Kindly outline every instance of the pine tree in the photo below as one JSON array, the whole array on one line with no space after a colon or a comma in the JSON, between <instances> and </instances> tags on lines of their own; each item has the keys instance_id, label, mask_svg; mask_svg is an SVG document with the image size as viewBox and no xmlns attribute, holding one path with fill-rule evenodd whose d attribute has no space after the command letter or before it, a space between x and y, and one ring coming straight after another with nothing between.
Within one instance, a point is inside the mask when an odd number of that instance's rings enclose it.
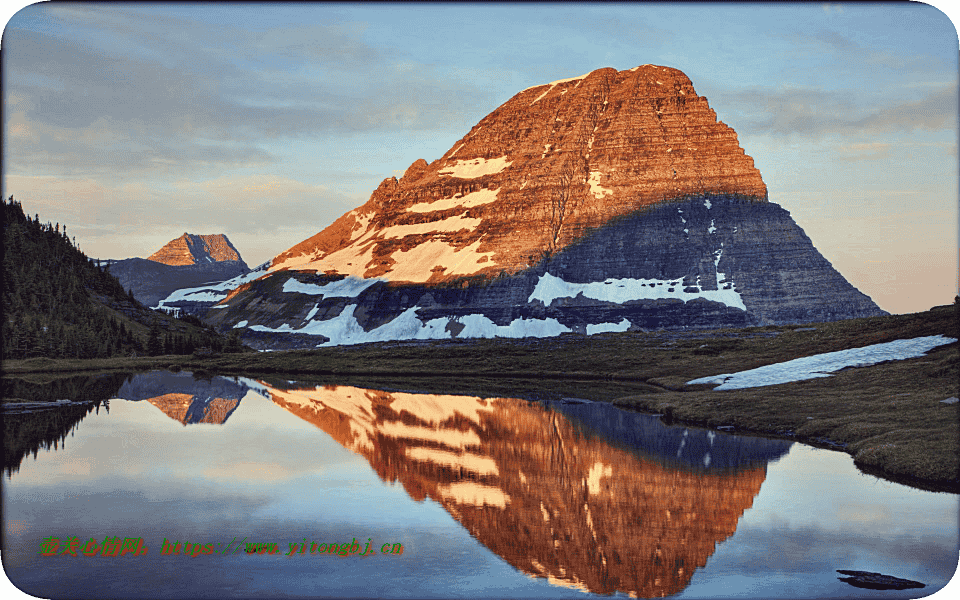
<instances>
[{"instance_id":1,"label":"pine tree","mask_svg":"<svg viewBox=\"0 0 960 600\"><path fill-rule=\"evenodd\" d=\"M163 344L160 338L160 329L158 321L155 316L150 327L147 345L147 353L151 356L157 356L163 353Z\"/></svg>"}]
</instances>

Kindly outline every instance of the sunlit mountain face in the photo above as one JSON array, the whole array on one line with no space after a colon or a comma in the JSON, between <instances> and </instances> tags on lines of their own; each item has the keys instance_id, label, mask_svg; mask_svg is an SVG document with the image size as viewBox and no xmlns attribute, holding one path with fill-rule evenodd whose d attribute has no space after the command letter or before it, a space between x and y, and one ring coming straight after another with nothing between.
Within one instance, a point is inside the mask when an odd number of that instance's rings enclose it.
<instances>
[{"instance_id":1,"label":"sunlit mountain face","mask_svg":"<svg viewBox=\"0 0 960 600\"><path fill-rule=\"evenodd\" d=\"M620 592L640 597L658 597L677 593L686 587L696 569L704 566L718 544L734 534L739 518L752 504L766 476L766 463L787 453L790 442L754 439L740 444L735 438L704 430L667 429L651 424L656 418L617 411L590 417L576 405L554 407L518 399L434 395L379 391L342 386L284 389L262 387L277 405L322 429L345 447L365 457L384 482L399 482L413 499L437 501L481 543L530 577L545 578L554 584L600 594ZM642 419L652 421L644 431Z\"/></svg>"}]
</instances>

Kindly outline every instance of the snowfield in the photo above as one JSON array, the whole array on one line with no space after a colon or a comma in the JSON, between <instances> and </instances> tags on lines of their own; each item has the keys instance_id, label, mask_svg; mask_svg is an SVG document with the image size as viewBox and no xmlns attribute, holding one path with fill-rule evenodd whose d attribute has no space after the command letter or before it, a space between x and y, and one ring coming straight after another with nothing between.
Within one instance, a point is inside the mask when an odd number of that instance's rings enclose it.
<instances>
[{"instance_id":1,"label":"snowfield","mask_svg":"<svg viewBox=\"0 0 960 600\"><path fill-rule=\"evenodd\" d=\"M674 298L685 302L698 298L703 298L742 310L746 310L743 300L731 282L725 281L724 273L717 272L717 290L699 290L695 292L685 292L682 279L671 280L612 278L600 282L572 283L548 273L541 276L534 290L528 298L528 302L539 300L549 307L556 298L574 298L580 294L587 298L620 304L632 300L657 299ZM721 250L715 256L715 263L719 262Z\"/></svg>"},{"instance_id":2,"label":"snowfield","mask_svg":"<svg viewBox=\"0 0 960 600\"><path fill-rule=\"evenodd\" d=\"M249 272L223 282L191 288L182 288L174 291L167 297L159 301L157 306L153 309L170 309L165 304L180 301L207 302L218 302L227 297L230 291L243 284L254 280L266 274L269 262L260 265Z\"/></svg>"},{"instance_id":3,"label":"snowfield","mask_svg":"<svg viewBox=\"0 0 960 600\"><path fill-rule=\"evenodd\" d=\"M470 208L487 204L497 200L499 189L494 190L485 188L480 190L463 195L415 204L407 209L409 212L423 213L443 211L453 208Z\"/></svg>"},{"instance_id":4,"label":"snowfield","mask_svg":"<svg viewBox=\"0 0 960 600\"><path fill-rule=\"evenodd\" d=\"M603 173L599 171L591 171L589 174L588 184L589 182L590 191L595 198L601 199L606 195L612 195L613 191L600 185L600 181L603 175ZM592 146L592 138L590 143Z\"/></svg>"},{"instance_id":5,"label":"snowfield","mask_svg":"<svg viewBox=\"0 0 960 600\"><path fill-rule=\"evenodd\" d=\"M364 331L354 316L355 304L350 304L335 318L324 320L309 320L301 328L293 328L288 323L275 328L259 325L248 326L252 331L322 335L331 339L322 346L348 345L391 340L430 339L452 339L452 333L446 329L449 322L454 321L464 325L459 338L492 338L553 337L571 330L554 319L516 319L508 325L500 326L483 315L473 314L453 319L445 317L434 319L424 323L417 316L418 306L410 308L392 320L370 331Z\"/></svg>"},{"instance_id":6,"label":"snowfield","mask_svg":"<svg viewBox=\"0 0 960 600\"><path fill-rule=\"evenodd\" d=\"M919 357L935 347L958 341L954 338L939 335L902 340L810 356L730 374L724 374L691 380L686 384L721 384L714 391L766 386L816 378L829 377L831 373L847 367L862 367L893 360L900 360Z\"/></svg>"},{"instance_id":7,"label":"snowfield","mask_svg":"<svg viewBox=\"0 0 960 600\"><path fill-rule=\"evenodd\" d=\"M295 279L289 279L284 283L282 291L288 293L293 292L308 295L319 295L323 297L345 297L352 298L357 296L365 289L380 281L376 278L364 279L347 275L346 278L324 284L312 284L302 283Z\"/></svg>"},{"instance_id":8,"label":"snowfield","mask_svg":"<svg viewBox=\"0 0 960 600\"><path fill-rule=\"evenodd\" d=\"M439 176L447 175L463 179L470 179L498 173L511 165L513 161L508 161L506 156L493 159L486 159L482 158L458 160L454 165L445 167L437 172Z\"/></svg>"}]
</instances>

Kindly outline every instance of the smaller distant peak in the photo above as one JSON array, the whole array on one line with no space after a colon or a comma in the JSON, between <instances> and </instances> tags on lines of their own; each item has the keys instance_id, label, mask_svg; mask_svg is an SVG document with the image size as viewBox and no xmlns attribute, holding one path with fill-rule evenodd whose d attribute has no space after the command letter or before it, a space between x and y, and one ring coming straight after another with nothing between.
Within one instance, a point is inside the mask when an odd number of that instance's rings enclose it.
<instances>
[{"instance_id":1,"label":"smaller distant peak","mask_svg":"<svg viewBox=\"0 0 960 600\"><path fill-rule=\"evenodd\" d=\"M174 266L179 266L213 262L232 261L242 262L242 258L225 234L217 234L201 235L184 232L182 236L170 241L162 248L149 257L148 260Z\"/></svg>"}]
</instances>

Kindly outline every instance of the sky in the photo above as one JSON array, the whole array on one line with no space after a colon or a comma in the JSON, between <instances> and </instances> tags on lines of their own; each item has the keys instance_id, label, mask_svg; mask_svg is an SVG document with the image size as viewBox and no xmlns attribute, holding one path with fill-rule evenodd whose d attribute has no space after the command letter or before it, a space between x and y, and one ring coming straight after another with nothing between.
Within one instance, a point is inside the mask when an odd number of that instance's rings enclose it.
<instances>
[{"instance_id":1,"label":"sky","mask_svg":"<svg viewBox=\"0 0 960 600\"><path fill-rule=\"evenodd\" d=\"M3 40L3 198L12 195L44 222L64 224L86 255L99 258L146 257L182 233L225 233L252 268L316 233L366 200L383 179L401 175L415 159L437 160L479 121L524 88L609 67L621 70L648 63L680 68L725 123L732 127L764 178L771 201L785 207L837 271L889 313L909 313L952 302L958 288L958 36L950 15L921 3L835 4L798 3L446 4L97 3L8 5Z\"/></svg>"}]
</instances>

